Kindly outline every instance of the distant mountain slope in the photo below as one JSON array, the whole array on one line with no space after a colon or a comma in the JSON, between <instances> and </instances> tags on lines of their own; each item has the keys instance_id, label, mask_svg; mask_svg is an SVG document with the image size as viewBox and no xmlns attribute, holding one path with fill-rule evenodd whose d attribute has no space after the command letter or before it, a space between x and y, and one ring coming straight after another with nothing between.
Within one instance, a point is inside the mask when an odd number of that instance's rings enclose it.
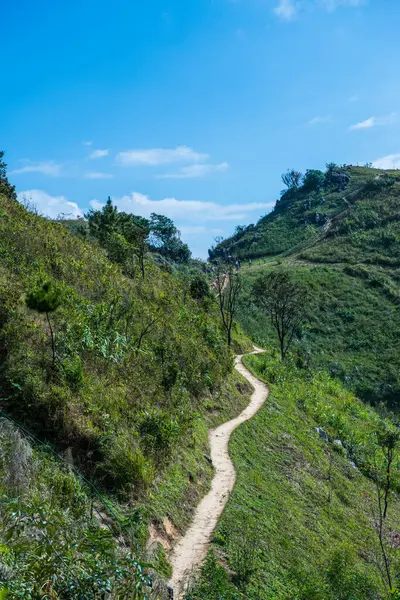
<instances>
[{"instance_id":1,"label":"distant mountain slope","mask_svg":"<svg viewBox=\"0 0 400 600\"><path fill-rule=\"evenodd\" d=\"M400 171L385 171L361 167L347 167L328 170L321 185L313 187L302 186L287 190L277 202L273 211L260 219L256 226L252 225L220 243L210 252L212 258L222 255L230 255L243 259L250 259L295 253L306 259L321 262L362 262L398 266L400 262Z\"/></svg>"},{"instance_id":2,"label":"distant mountain slope","mask_svg":"<svg viewBox=\"0 0 400 600\"><path fill-rule=\"evenodd\" d=\"M307 287L310 297L307 320L297 335L296 348L303 358L339 377L354 392L366 400L376 403L383 401L396 408L400 406L400 228L400 172L379 170L360 167L331 168L325 174L312 171L315 187L303 186L287 190L281 197L272 213L262 218L257 224L224 241L211 251L212 257L241 257L244 291L238 318L242 325L257 343L265 347L275 345L275 335L267 317L253 302L250 287L262 268L287 268L295 278Z\"/></svg>"}]
</instances>

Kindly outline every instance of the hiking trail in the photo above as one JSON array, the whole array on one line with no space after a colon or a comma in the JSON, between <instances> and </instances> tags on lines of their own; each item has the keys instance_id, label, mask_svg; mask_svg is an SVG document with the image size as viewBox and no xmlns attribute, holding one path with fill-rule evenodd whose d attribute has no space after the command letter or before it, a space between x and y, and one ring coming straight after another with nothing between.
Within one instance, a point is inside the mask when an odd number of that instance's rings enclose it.
<instances>
[{"instance_id":1,"label":"hiking trail","mask_svg":"<svg viewBox=\"0 0 400 600\"><path fill-rule=\"evenodd\" d=\"M169 585L174 589L174 600L180 600L185 590L185 586L193 572L197 571L205 559L213 533L234 486L236 478L236 472L230 456L228 447L231 434L239 425L252 418L262 407L269 393L268 387L248 371L242 362L242 354L235 357L235 369L249 381L254 388L250 402L240 415L216 428L209 431L209 438L212 463L215 471L210 490L197 507L190 527L174 548L170 559L173 570ZM253 354L263 353L261 349L255 347Z\"/></svg>"}]
</instances>

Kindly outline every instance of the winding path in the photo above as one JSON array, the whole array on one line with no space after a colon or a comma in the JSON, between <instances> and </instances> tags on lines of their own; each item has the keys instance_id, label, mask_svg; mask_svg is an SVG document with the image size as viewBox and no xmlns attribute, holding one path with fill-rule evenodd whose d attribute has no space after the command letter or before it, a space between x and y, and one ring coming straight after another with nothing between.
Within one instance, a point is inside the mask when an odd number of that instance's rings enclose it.
<instances>
[{"instance_id":1,"label":"winding path","mask_svg":"<svg viewBox=\"0 0 400 600\"><path fill-rule=\"evenodd\" d=\"M205 559L213 532L215 528L232 491L236 480L236 472L228 451L229 440L232 433L239 425L254 416L263 405L269 393L268 387L249 372L242 363L242 356L237 356L235 360L235 368L240 373L251 383L254 388L250 403L239 416L223 424L217 428L209 431L209 438L212 463L215 470L210 492L206 495L197 507L192 523L183 538L178 542L173 551L171 558L173 572L169 585L174 589L174 600L182 598L186 584L192 573L196 571ZM260 348L255 348L254 354L264 352Z\"/></svg>"}]
</instances>

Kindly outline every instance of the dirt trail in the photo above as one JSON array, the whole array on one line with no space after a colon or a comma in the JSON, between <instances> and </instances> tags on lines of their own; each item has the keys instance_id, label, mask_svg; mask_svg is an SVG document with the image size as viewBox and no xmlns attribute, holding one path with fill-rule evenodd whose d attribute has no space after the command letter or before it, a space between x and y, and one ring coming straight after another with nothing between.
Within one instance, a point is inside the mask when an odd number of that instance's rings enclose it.
<instances>
[{"instance_id":1,"label":"dirt trail","mask_svg":"<svg viewBox=\"0 0 400 600\"><path fill-rule=\"evenodd\" d=\"M197 507L192 523L183 538L178 542L173 551L171 558L173 572L169 585L174 589L174 600L179 600L183 595L185 586L191 574L197 570L206 557L212 535L235 483L236 473L228 451L229 440L232 433L240 424L248 420L257 413L264 403L268 395L268 387L249 372L242 363L242 356L237 356L235 360L235 367L254 387L251 401L244 411L236 418L223 424L217 428L209 431L209 437L211 452L211 457L215 472L210 492L203 499ZM254 354L264 352L260 349L255 348Z\"/></svg>"}]
</instances>

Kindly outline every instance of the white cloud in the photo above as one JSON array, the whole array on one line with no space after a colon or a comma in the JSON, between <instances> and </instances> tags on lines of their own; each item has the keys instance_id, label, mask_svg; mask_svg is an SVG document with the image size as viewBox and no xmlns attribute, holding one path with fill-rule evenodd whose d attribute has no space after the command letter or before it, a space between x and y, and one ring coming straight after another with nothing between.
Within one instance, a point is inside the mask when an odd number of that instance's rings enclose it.
<instances>
[{"instance_id":1,"label":"white cloud","mask_svg":"<svg viewBox=\"0 0 400 600\"><path fill-rule=\"evenodd\" d=\"M298 10L298 3L291 0L279 0L279 4L274 8L274 13L280 18L284 20L289 21L293 20L297 14Z\"/></svg>"},{"instance_id":2,"label":"white cloud","mask_svg":"<svg viewBox=\"0 0 400 600\"><path fill-rule=\"evenodd\" d=\"M108 156L109 152L109 150L107 149L96 149L98 150L94 150L89 156L89 159L97 159L102 158Z\"/></svg>"},{"instance_id":3,"label":"white cloud","mask_svg":"<svg viewBox=\"0 0 400 600\"><path fill-rule=\"evenodd\" d=\"M330 122L331 120L331 116L329 115L327 116L317 116L308 121L308 125L316 125Z\"/></svg>"},{"instance_id":4,"label":"white cloud","mask_svg":"<svg viewBox=\"0 0 400 600\"><path fill-rule=\"evenodd\" d=\"M53 161L34 162L29 160L21 161L25 163L25 165L10 172L12 174L37 173L50 176L56 177L61 174L61 165Z\"/></svg>"},{"instance_id":5,"label":"white cloud","mask_svg":"<svg viewBox=\"0 0 400 600\"><path fill-rule=\"evenodd\" d=\"M96 200L92 200L90 203L90 207L94 210L100 210L105 206L103 202L100 202Z\"/></svg>"},{"instance_id":6,"label":"white cloud","mask_svg":"<svg viewBox=\"0 0 400 600\"><path fill-rule=\"evenodd\" d=\"M198 153L189 147L185 146L179 146L173 149L153 148L155 149L137 149L119 152L116 157L116 162L123 166L155 166L175 163L196 162L204 162L209 158L207 154Z\"/></svg>"},{"instance_id":7,"label":"white cloud","mask_svg":"<svg viewBox=\"0 0 400 600\"><path fill-rule=\"evenodd\" d=\"M173 173L169 173L157 176L158 178L177 179L182 179L202 177L215 172L221 172L225 171L229 169L229 165L226 161L222 163L213 165L211 164L196 164L183 167L177 172Z\"/></svg>"},{"instance_id":8,"label":"white cloud","mask_svg":"<svg viewBox=\"0 0 400 600\"><path fill-rule=\"evenodd\" d=\"M396 154L392 154L377 159L372 163L375 168L382 169L400 169L400 153Z\"/></svg>"},{"instance_id":9,"label":"white cloud","mask_svg":"<svg viewBox=\"0 0 400 600\"><path fill-rule=\"evenodd\" d=\"M376 124L376 118L374 117L370 117L370 118L352 125L350 127L351 130L364 129L374 127Z\"/></svg>"},{"instance_id":10,"label":"white cloud","mask_svg":"<svg viewBox=\"0 0 400 600\"><path fill-rule=\"evenodd\" d=\"M221 205L217 203L187 200L178 200L175 198L166 198L159 200L152 200L147 196L138 192L134 192L119 198L113 198L113 202L120 210L147 217L153 212L165 215L175 220L180 220L184 218L188 223L193 222L197 224L212 221L244 221L248 218L250 213L262 213L272 209L275 202ZM94 199L90 204L92 208L98 209L103 205Z\"/></svg>"},{"instance_id":11,"label":"white cloud","mask_svg":"<svg viewBox=\"0 0 400 600\"><path fill-rule=\"evenodd\" d=\"M99 172L88 172L83 176L87 179L93 179L91 180L98 179L109 179L114 177L113 175L109 173Z\"/></svg>"},{"instance_id":12,"label":"white cloud","mask_svg":"<svg viewBox=\"0 0 400 600\"><path fill-rule=\"evenodd\" d=\"M28 202L34 205L38 209L39 213L51 218L55 218L62 213L69 215L75 218L83 216L83 212L75 202L70 202L63 196L52 196L44 191L36 189L21 191L18 195L18 200L23 203Z\"/></svg>"},{"instance_id":13,"label":"white cloud","mask_svg":"<svg viewBox=\"0 0 400 600\"><path fill-rule=\"evenodd\" d=\"M91 141L82 141L82 145L85 146L90 146L94 143Z\"/></svg>"},{"instance_id":14,"label":"white cloud","mask_svg":"<svg viewBox=\"0 0 400 600\"><path fill-rule=\"evenodd\" d=\"M357 123L350 126L350 130L368 129L377 126L384 126L394 124L397 120L397 113L392 113L382 117L377 117L373 116L363 121Z\"/></svg>"}]
</instances>

